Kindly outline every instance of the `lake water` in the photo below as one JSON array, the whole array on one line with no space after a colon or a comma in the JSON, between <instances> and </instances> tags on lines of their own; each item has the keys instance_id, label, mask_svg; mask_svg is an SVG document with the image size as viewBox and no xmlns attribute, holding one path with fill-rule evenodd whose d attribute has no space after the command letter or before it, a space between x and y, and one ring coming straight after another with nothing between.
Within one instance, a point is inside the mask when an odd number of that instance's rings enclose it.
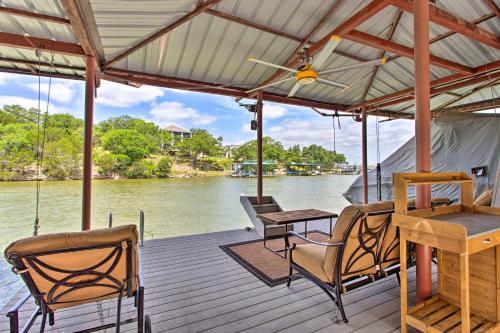
<instances>
[{"instance_id":1,"label":"lake water","mask_svg":"<svg viewBox=\"0 0 500 333\"><path fill-rule=\"evenodd\" d=\"M211 232L242 228L252 226L239 201L240 194L255 195L256 179L237 179L222 177L157 179L145 180L93 180L93 214L92 228L107 227L109 213L112 212L114 225L133 223L139 224L139 210L145 210L145 239L168 237ZM285 210L315 208L334 212L338 212L349 203L341 196L357 176L324 175L315 177L296 177L284 176L264 179L264 195L273 195ZM40 211L40 234L56 232L77 231L81 229L81 219L82 183L78 181L51 181L42 183ZM32 235L35 207L35 182L0 182L0 249L4 249L11 241ZM16 281L2 261L0 267L0 286L5 287ZM0 287L0 295L5 295L2 291Z\"/></svg>"}]
</instances>

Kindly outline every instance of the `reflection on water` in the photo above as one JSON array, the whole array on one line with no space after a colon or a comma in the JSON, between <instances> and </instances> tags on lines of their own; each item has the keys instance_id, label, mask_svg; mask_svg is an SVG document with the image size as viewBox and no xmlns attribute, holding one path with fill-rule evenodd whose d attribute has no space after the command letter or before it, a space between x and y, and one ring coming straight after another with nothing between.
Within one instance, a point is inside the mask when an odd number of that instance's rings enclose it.
<instances>
[{"instance_id":1,"label":"reflection on water","mask_svg":"<svg viewBox=\"0 0 500 333\"><path fill-rule=\"evenodd\" d=\"M239 202L239 196L243 193L249 195L255 194L255 179L237 179L221 177L204 178L133 180L93 180L93 228L107 227L109 214L112 210L114 225L139 222L139 213L141 209L145 211L145 238L159 238L243 228L251 224ZM316 208L338 213L348 202L341 195L354 180L356 176L323 175L316 177L277 177L264 179L264 194L274 196L285 210L308 208ZM40 217L40 234L56 232L78 231L81 223L81 191L82 185L80 181L52 181L42 183ZM0 186L0 249L4 249L12 240L30 236L33 229L35 198L35 182L2 182ZM5 273L0 272L0 285L5 285Z\"/></svg>"}]
</instances>

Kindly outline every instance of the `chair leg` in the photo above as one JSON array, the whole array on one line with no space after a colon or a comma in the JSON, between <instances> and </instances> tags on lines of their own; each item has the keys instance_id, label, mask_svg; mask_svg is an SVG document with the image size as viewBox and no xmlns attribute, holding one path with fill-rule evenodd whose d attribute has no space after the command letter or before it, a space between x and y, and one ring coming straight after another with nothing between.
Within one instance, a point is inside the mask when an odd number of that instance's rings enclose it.
<instances>
[{"instance_id":1,"label":"chair leg","mask_svg":"<svg viewBox=\"0 0 500 333\"><path fill-rule=\"evenodd\" d=\"M40 327L40 333L43 333L45 330L46 323L47 317L47 310L44 304L42 303L40 306L42 314L42 319Z\"/></svg>"},{"instance_id":2,"label":"chair leg","mask_svg":"<svg viewBox=\"0 0 500 333\"><path fill-rule=\"evenodd\" d=\"M289 269L289 273L287 283L287 287L290 287L292 279L293 270L290 264Z\"/></svg>"},{"instance_id":3,"label":"chair leg","mask_svg":"<svg viewBox=\"0 0 500 333\"><path fill-rule=\"evenodd\" d=\"M48 316L49 314L49 324L50 326L54 326L55 322L55 315L53 311L49 311Z\"/></svg>"},{"instance_id":4,"label":"chair leg","mask_svg":"<svg viewBox=\"0 0 500 333\"><path fill-rule=\"evenodd\" d=\"M121 290L118 298L117 305L116 324L116 333L118 333L120 332L121 320L121 306L122 302L123 290Z\"/></svg>"},{"instance_id":5,"label":"chair leg","mask_svg":"<svg viewBox=\"0 0 500 333\"><path fill-rule=\"evenodd\" d=\"M338 308L339 309L344 323L348 323L348 320L345 314L344 308L342 303L340 289L337 287L335 287L335 292L337 300L336 299L336 304Z\"/></svg>"},{"instance_id":6,"label":"chair leg","mask_svg":"<svg viewBox=\"0 0 500 333\"><path fill-rule=\"evenodd\" d=\"M138 329L138 333L143 333L144 329L144 287L139 287L137 293L137 299L136 297L137 305L137 314L138 318L137 319Z\"/></svg>"},{"instance_id":7,"label":"chair leg","mask_svg":"<svg viewBox=\"0 0 500 333\"><path fill-rule=\"evenodd\" d=\"M401 286L401 281L399 272L396 272L395 274L398 281L399 286Z\"/></svg>"}]
</instances>

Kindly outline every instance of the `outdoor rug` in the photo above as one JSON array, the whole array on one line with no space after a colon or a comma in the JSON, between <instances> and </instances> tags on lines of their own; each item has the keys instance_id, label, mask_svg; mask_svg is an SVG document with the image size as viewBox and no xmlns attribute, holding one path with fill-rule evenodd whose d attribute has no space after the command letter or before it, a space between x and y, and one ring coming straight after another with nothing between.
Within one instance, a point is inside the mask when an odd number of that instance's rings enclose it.
<instances>
[{"instance_id":1,"label":"outdoor rug","mask_svg":"<svg viewBox=\"0 0 500 333\"><path fill-rule=\"evenodd\" d=\"M224 245L219 247L251 273L266 284L271 287L286 283L288 275L288 260L270 251L263 246L263 240L261 239ZM329 234L314 230L308 232L308 238L317 241L323 242L328 240ZM284 249L284 238L276 238L266 241L267 246L275 250ZM291 243L304 244L304 241L296 237L291 237Z\"/></svg>"}]
</instances>

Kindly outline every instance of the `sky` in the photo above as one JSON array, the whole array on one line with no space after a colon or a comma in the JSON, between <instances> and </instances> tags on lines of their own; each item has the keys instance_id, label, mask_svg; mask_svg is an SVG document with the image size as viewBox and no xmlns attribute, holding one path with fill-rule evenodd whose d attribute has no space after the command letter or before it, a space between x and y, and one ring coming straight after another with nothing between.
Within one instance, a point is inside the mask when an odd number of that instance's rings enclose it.
<instances>
[{"instance_id":1,"label":"sky","mask_svg":"<svg viewBox=\"0 0 500 333\"><path fill-rule=\"evenodd\" d=\"M162 127L173 124L185 128L204 128L216 136L222 136L224 145L242 143L256 138L256 132L249 129L253 115L235 102L233 98L194 92L147 86L136 88L103 80L97 91L95 106L94 123L116 116L129 115L153 122ZM321 116L309 108L266 102L264 101L263 118L263 133L282 142L286 148L296 144L303 146L317 144L333 151L333 127L331 118ZM38 107L38 77L5 73L0 73L0 107L6 104L18 104L24 107ZM52 79L49 107L49 113L68 113L80 118L84 116L84 82L60 79ZM414 135L413 121L408 120L395 120L379 123L380 156L382 161ZM361 123L357 123L350 117L340 117L340 130L337 125L336 150L346 156L350 164L361 164ZM373 164L377 163L376 136L376 117L368 117L368 163ZM49 78L42 77L40 84L42 113L46 110L49 85ZM252 103L249 99L243 103Z\"/></svg>"}]
</instances>

